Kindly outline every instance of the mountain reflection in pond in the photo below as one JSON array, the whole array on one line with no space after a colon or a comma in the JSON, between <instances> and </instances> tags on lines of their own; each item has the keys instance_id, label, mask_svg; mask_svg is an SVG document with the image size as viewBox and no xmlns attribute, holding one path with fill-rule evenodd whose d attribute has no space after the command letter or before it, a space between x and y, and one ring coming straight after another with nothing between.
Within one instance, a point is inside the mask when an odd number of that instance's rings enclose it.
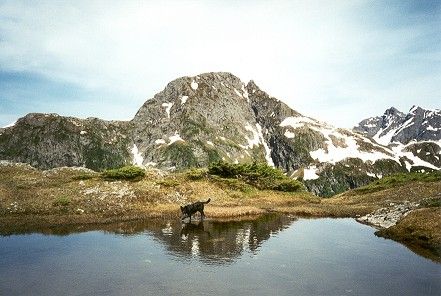
<instances>
[{"instance_id":1,"label":"mountain reflection in pond","mask_svg":"<svg viewBox=\"0 0 441 296\"><path fill-rule=\"evenodd\" d=\"M222 222L209 220L190 224L182 224L178 221L157 221L110 224L96 228L89 226L40 230L44 234L16 235L0 237L0 295L440 295L441 265L414 254L405 247L395 242L376 237L373 228L358 223L351 219L296 219L281 215L269 215L253 221Z\"/></svg>"},{"instance_id":2,"label":"mountain reflection in pond","mask_svg":"<svg viewBox=\"0 0 441 296\"><path fill-rule=\"evenodd\" d=\"M169 223L162 229L160 234L157 230L150 230L156 239L162 242L169 251L170 254L178 256L183 260L190 260L195 257L208 264L224 264L232 262L246 251L255 254L262 243L273 235L287 227L292 223L293 219L286 216L273 215L264 217L253 221L234 221L226 222L210 221L196 222L185 224Z\"/></svg>"}]
</instances>

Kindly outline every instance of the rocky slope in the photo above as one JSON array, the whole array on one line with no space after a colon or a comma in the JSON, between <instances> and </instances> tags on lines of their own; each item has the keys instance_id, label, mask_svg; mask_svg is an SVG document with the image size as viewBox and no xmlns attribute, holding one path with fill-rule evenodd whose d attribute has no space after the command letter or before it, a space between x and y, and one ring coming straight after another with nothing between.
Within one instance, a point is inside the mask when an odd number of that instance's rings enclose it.
<instances>
[{"instance_id":1,"label":"rocky slope","mask_svg":"<svg viewBox=\"0 0 441 296\"><path fill-rule=\"evenodd\" d=\"M26 163L39 168L46 169L64 166L83 166L97 171L105 168L119 166L130 163L131 159L130 153L127 149L131 140L129 135L130 127L130 122L105 121L95 118L81 119L70 117L63 117L56 114L43 114L31 113L20 119L11 127L0 129L0 159Z\"/></svg>"},{"instance_id":2,"label":"rocky slope","mask_svg":"<svg viewBox=\"0 0 441 296\"><path fill-rule=\"evenodd\" d=\"M294 177L303 179L310 190L320 195L327 196L365 184L376 178L399 171L440 168L439 145L431 143L408 143L406 147L386 147L377 143L369 137L369 132L365 132L366 136L352 130L340 129L301 114L264 92L252 81L246 84L230 73L219 72L202 74L194 77L181 77L169 83L165 89L143 104L131 121L120 122L63 117L52 114L30 114L20 119L15 125L0 130L0 159L29 163L36 167L45 169L60 166L82 166L96 170L132 163L137 165L172 170L190 167L202 167L221 160L234 163L257 161L276 166ZM390 110L391 121L398 121L403 115L395 110ZM426 119L434 116L424 112ZM439 127L430 121L430 127ZM415 114L421 113L417 107Z\"/></svg>"}]
</instances>

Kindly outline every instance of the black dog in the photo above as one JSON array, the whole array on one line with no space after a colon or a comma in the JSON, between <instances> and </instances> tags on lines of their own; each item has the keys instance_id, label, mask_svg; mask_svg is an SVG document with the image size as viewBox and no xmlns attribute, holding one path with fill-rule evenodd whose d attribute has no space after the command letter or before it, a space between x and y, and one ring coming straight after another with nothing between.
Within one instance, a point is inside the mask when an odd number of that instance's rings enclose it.
<instances>
[{"instance_id":1,"label":"black dog","mask_svg":"<svg viewBox=\"0 0 441 296\"><path fill-rule=\"evenodd\" d=\"M190 223L191 221L191 216L197 212L200 212L202 221L205 216L205 215L203 211L204 209L204 205L210 202L211 201L210 197L206 202L203 202L199 201L192 204L189 204L185 206L182 206L180 207L182 215L181 221L188 217L190 218Z\"/></svg>"}]
</instances>

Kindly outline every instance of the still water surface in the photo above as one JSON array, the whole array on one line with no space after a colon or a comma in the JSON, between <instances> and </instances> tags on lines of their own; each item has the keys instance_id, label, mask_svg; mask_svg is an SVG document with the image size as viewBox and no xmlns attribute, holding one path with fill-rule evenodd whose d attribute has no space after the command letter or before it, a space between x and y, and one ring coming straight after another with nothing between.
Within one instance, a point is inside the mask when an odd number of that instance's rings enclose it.
<instances>
[{"instance_id":1,"label":"still water surface","mask_svg":"<svg viewBox=\"0 0 441 296\"><path fill-rule=\"evenodd\" d=\"M208 221L183 226L177 221L166 221L125 223L103 226L98 229L60 229L31 234L0 237L0 295L441 295L441 265L419 256L396 242L376 237L373 228L358 223L351 219L303 219L297 220L285 216L271 215L255 221L227 222Z\"/></svg>"}]
</instances>

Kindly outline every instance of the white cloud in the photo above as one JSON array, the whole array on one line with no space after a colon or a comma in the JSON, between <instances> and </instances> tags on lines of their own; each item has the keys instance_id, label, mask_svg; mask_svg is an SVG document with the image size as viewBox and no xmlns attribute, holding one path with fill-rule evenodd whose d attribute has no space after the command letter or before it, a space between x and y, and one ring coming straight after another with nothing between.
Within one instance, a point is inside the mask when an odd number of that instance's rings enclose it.
<instances>
[{"instance_id":1,"label":"white cloud","mask_svg":"<svg viewBox=\"0 0 441 296\"><path fill-rule=\"evenodd\" d=\"M403 82L413 78L414 69L404 67L402 62L392 66L387 62L403 55L402 51L426 33L426 26L385 27L377 21L368 18L364 1L332 1L224 2L170 1L131 2L88 1L64 3L58 2L40 2L30 3L13 1L0 4L0 63L3 71L24 71L38 74L55 81L66 81L97 93L101 90L122 95L106 104L123 105L127 98L137 98L130 106L139 105L165 87L166 83L178 77L212 71L229 71L246 81L253 78L260 87L306 115L329 121L338 126L351 126L363 118L364 114L354 103L366 104L365 100L376 100L380 113L402 94L408 94L409 85ZM440 79L440 70L425 78L415 77L419 84L402 104L412 105L429 93L428 88ZM411 67L428 58L417 53L403 62ZM390 80L394 71L400 74L396 81ZM338 110L344 110L353 116L343 117ZM439 61L439 51L430 55ZM137 110L121 111L133 115Z\"/></svg>"}]
</instances>

